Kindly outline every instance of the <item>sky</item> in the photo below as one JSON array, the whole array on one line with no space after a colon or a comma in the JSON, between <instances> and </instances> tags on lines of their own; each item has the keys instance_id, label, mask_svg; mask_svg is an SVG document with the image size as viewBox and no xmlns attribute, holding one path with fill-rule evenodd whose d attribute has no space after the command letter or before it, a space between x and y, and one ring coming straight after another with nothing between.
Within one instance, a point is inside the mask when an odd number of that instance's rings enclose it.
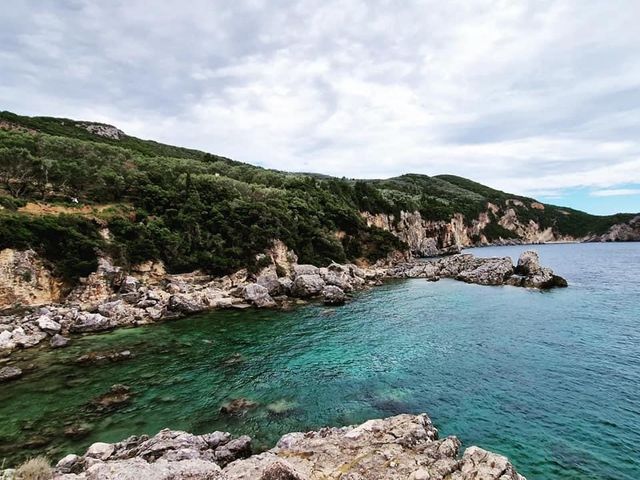
<instances>
[{"instance_id":1,"label":"sky","mask_svg":"<svg viewBox=\"0 0 640 480\"><path fill-rule=\"evenodd\" d=\"M419 1L338 0L157 1L11 0L0 11L0 109L28 115L59 116L112 123L131 135L199 149L265 167L360 178L384 178L406 173L457 174L506 191L599 214L640 210L640 1L636 0L507 0Z\"/></svg>"}]
</instances>

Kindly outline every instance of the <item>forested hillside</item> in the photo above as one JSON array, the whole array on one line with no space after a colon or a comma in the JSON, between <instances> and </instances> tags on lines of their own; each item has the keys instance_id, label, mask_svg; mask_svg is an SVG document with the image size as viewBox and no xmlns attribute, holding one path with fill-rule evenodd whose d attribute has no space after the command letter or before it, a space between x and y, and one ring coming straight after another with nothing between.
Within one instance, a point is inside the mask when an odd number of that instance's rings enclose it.
<instances>
[{"instance_id":1,"label":"forested hillside","mask_svg":"<svg viewBox=\"0 0 640 480\"><path fill-rule=\"evenodd\" d=\"M278 238L298 253L301 262L320 264L350 260L375 261L395 250L406 250L408 246L390 232L368 225L360 212L391 214L396 222L403 212L418 212L427 221L446 222L459 213L469 225L492 204L513 210L522 223L531 220L562 235L578 237L605 232L611 225L629 220L633 215L599 217L568 209L546 205L541 208L530 208L535 200L498 191L459 177L410 175L384 180L355 180L268 170L199 151L170 146L131 137L110 126L49 117L26 117L0 112L0 248L33 248L54 264L59 274L71 281L94 270L98 251L109 253L120 264L127 265L149 259L162 259L171 271L178 272L200 269L219 275L241 267L257 268L255 257ZM519 238L519 234L498 224L497 218L482 227L483 238L488 241Z\"/></svg>"}]
</instances>

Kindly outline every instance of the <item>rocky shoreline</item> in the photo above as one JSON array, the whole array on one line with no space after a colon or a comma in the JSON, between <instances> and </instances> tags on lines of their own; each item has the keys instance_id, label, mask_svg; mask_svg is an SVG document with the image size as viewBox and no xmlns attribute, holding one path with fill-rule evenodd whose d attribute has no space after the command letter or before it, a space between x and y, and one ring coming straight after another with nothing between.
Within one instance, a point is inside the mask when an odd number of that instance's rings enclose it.
<instances>
[{"instance_id":1,"label":"rocky shoreline","mask_svg":"<svg viewBox=\"0 0 640 480\"><path fill-rule=\"evenodd\" d=\"M445 277L482 285L507 285L543 289L567 286L566 281L538 263L538 255L532 251L524 252L515 267L510 258L480 258L467 253L425 260L417 260L401 257L387 263L364 268L351 264L332 263L327 267L299 264L293 253L281 247L265 257L269 264L254 276L243 270L229 276L214 278L198 273L170 275L153 266L134 272L125 272L103 257L100 262L99 268L70 293L63 303L47 305L11 315L0 316L0 357L8 357L14 351L48 343L52 349L68 345L71 335L101 332L117 328L143 325L218 308L286 308L318 298L328 305L341 305L355 291L381 284L387 279L422 278L433 282ZM0 382L19 378L21 373L17 367L8 365L0 369Z\"/></svg>"},{"instance_id":2,"label":"rocky shoreline","mask_svg":"<svg viewBox=\"0 0 640 480\"><path fill-rule=\"evenodd\" d=\"M247 436L232 438L230 433L220 432L198 435L179 431L163 430L153 437L133 436L117 443L93 443L82 456L70 454L61 459L53 471L49 470L43 478L58 480L173 480L181 479L202 480L401 480L527 480L519 475L506 457L472 446L459 455L461 443L454 435L441 439L427 414L413 415L404 414L384 419L369 420L361 425L337 428L323 428L317 431L290 433L283 436L274 448L262 453L251 455L251 439ZM16 479L14 470L0 471L0 479Z\"/></svg>"}]
</instances>

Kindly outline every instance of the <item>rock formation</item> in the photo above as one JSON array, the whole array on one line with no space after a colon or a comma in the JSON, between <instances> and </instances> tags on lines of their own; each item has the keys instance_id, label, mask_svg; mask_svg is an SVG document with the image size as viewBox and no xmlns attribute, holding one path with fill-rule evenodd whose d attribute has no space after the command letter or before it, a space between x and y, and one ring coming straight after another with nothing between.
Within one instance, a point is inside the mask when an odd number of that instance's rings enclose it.
<instances>
[{"instance_id":1,"label":"rock formation","mask_svg":"<svg viewBox=\"0 0 640 480\"><path fill-rule=\"evenodd\" d=\"M50 270L33 250L19 251L12 249L0 250L0 310L11 307L40 305L58 302L61 298L61 292L62 282L56 279Z\"/></svg>"},{"instance_id":2,"label":"rock formation","mask_svg":"<svg viewBox=\"0 0 640 480\"><path fill-rule=\"evenodd\" d=\"M617 241L640 241L640 214L629 221L630 222L616 224L610 227L608 231L603 235L590 238L590 241L610 242Z\"/></svg>"},{"instance_id":3,"label":"rock formation","mask_svg":"<svg viewBox=\"0 0 640 480\"><path fill-rule=\"evenodd\" d=\"M57 463L54 480L150 480L197 479L240 480L401 480L523 480L506 457L475 447L468 447L459 457L460 441L453 435L439 440L437 430L426 415L404 415L370 421L360 425L340 428L328 428L306 433L291 433L283 436L273 449L251 456L251 439L245 436L233 439L230 434L222 432L198 435L177 431L163 430L151 438L147 436L131 437L115 444L95 443L81 456L69 454Z\"/></svg>"},{"instance_id":4,"label":"rock formation","mask_svg":"<svg viewBox=\"0 0 640 480\"><path fill-rule=\"evenodd\" d=\"M78 285L62 304L53 304L26 312L0 317L0 355L7 355L16 349L33 347L46 340L55 348L65 347L69 340L69 334L99 332L119 327L148 324L163 319L219 308L244 308L250 306L269 308L286 305L293 298L303 299L320 298L328 305L344 304L351 292L367 287L377 285L387 278L424 278L431 281L448 278L484 285L508 285L543 289L566 285L566 281L555 275L550 269L541 267L536 252L525 252L515 268L509 258L481 258L468 254L461 254L421 261L393 261L363 268L352 264L344 265L333 263L325 268L295 263L295 254L284 252L280 246L278 255L269 256L273 262L252 278L245 269L228 276L215 278L198 272L178 275L165 275L162 281L156 278L149 284L131 276L105 258L100 260L98 269Z\"/></svg>"}]
</instances>

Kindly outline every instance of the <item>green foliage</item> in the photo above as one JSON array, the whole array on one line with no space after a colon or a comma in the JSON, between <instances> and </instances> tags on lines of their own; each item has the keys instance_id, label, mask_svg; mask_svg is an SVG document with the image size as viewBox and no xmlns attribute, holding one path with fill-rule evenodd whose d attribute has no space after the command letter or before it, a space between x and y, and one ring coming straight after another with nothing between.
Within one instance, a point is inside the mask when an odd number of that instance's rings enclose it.
<instances>
[{"instance_id":1,"label":"green foliage","mask_svg":"<svg viewBox=\"0 0 640 480\"><path fill-rule=\"evenodd\" d=\"M95 250L106 248L123 265L151 259L162 259L170 271L181 272L199 268L218 275L243 267L257 268L256 257L278 238L298 253L301 262L319 264L359 259L374 261L407 246L390 233L366 225L360 212L392 214L397 223L402 211L419 212L426 220L447 222L457 213L469 224L486 210L489 201L503 210L513 207L522 223L532 220L559 233L578 236L601 232L627 216L598 217L549 205L543 210L528 208L533 199L511 195L462 178L448 175L433 177L411 174L385 180L350 180L310 174L294 174L256 167L206 153L125 136L118 139L105 138L87 131L79 121L46 117L24 117L0 111L0 121L12 130L0 130L0 189L0 206L5 207L0 217L0 247L33 248L45 255L67 279L73 280L95 268ZM127 208L113 208L104 215L114 240L105 246L93 221L78 216L36 217L13 213L28 200L69 203L70 198L78 198L81 204L116 204ZM513 238L516 234L499 226L494 219L483 232L490 239ZM510 199L520 200L524 206L513 205Z\"/></svg>"},{"instance_id":2,"label":"green foliage","mask_svg":"<svg viewBox=\"0 0 640 480\"><path fill-rule=\"evenodd\" d=\"M98 233L97 225L90 221L76 216L68 215L33 217L16 214L0 215L0 248L33 249L52 262L58 274L64 279L73 282L81 276L86 276L97 268L96 252L103 247L103 242Z\"/></svg>"}]
</instances>

